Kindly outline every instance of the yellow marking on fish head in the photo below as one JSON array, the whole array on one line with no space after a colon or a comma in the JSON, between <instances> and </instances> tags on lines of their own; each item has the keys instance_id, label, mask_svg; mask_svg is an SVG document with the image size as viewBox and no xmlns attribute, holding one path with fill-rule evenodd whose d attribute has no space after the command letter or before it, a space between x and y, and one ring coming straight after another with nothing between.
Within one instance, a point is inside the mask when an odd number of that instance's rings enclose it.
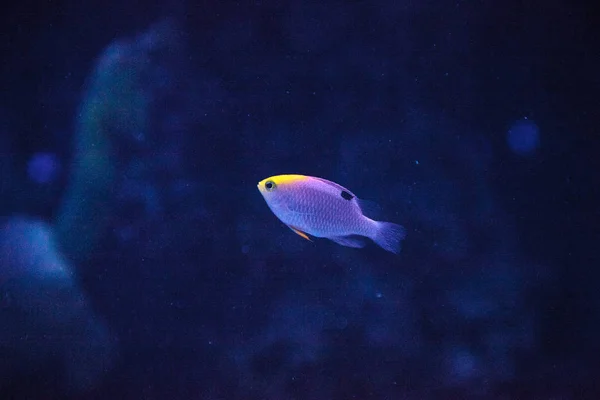
<instances>
[{"instance_id":1,"label":"yellow marking on fish head","mask_svg":"<svg viewBox=\"0 0 600 400\"><path fill-rule=\"evenodd\" d=\"M257 186L261 193L271 192L275 190L280 186L285 186L292 185L295 183L309 179L308 176L293 174L286 174L280 175L273 176L266 178L259 182Z\"/></svg>"}]
</instances>

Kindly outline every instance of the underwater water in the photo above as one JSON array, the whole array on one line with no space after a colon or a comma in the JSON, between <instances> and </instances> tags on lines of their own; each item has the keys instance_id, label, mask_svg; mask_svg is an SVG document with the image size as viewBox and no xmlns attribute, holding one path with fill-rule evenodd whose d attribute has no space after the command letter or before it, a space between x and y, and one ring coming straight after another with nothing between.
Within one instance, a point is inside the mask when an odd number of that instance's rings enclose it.
<instances>
[{"instance_id":1,"label":"underwater water","mask_svg":"<svg viewBox=\"0 0 600 400\"><path fill-rule=\"evenodd\" d=\"M185 400L380 399L591 399L600 397L598 264L599 142L593 117L597 112L598 64L590 12L566 2L414 2L212 1L25 2L9 4L2 15L0 127L0 399L48 400L153 399ZM308 185L275 205L259 181L281 174L267 190L292 190L291 173L331 180L327 195ZM403 226L384 234L362 229L366 241L348 232L364 223L363 215ZM394 237L403 238L399 254L394 254Z\"/></svg>"}]
</instances>

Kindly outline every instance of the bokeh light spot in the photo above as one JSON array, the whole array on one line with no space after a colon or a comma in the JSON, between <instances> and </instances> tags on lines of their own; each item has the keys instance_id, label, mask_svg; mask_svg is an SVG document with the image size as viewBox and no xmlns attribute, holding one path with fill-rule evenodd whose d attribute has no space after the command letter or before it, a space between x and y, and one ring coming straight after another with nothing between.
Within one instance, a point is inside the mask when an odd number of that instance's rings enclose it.
<instances>
[{"instance_id":1,"label":"bokeh light spot","mask_svg":"<svg viewBox=\"0 0 600 400\"><path fill-rule=\"evenodd\" d=\"M507 133L507 141L510 148L513 152L519 155L529 155L535 152L539 148L540 142L540 138L539 127L532 121L525 118L514 123L509 129Z\"/></svg>"},{"instance_id":2,"label":"bokeh light spot","mask_svg":"<svg viewBox=\"0 0 600 400\"><path fill-rule=\"evenodd\" d=\"M30 179L39 184L46 184L54 182L58 176L60 168L60 163L56 155L49 153L36 153L30 159L27 166L27 174Z\"/></svg>"}]
</instances>

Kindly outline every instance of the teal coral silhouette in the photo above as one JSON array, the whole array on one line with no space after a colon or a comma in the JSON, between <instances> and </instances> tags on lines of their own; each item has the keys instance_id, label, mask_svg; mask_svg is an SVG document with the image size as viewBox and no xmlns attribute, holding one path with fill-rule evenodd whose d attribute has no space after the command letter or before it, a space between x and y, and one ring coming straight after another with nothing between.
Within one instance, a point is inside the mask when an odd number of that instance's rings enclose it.
<instances>
[{"instance_id":1,"label":"teal coral silhouette","mask_svg":"<svg viewBox=\"0 0 600 400\"><path fill-rule=\"evenodd\" d=\"M112 191L116 168L115 141L124 136L137 137L146 131L149 98L142 87L142 77L147 64L145 54L134 42L121 41L110 46L101 57L91 77L77 119L74 157L70 182L56 218L56 229L62 249L69 258L76 262L84 260L94 249L106 226L112 207Z\"/></svg>"}]
</instances>

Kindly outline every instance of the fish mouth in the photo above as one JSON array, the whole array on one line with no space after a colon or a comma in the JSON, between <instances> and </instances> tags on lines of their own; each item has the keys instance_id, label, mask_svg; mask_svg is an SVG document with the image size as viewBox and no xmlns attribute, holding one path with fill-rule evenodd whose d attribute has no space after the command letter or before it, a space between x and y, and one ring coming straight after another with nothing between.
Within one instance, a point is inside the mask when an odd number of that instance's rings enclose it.
<instances>
[{"instance_id":1,"label":"fish mouth","mask_svg":"<svg viewBox=\"0 0 600 400\"><path fill-rule=\"evenodd\" d=\"M260 191L264 190L264 186L267 179L264 179L262 180L257 183L257 187Z\"/></svg>"}]
</instances>

